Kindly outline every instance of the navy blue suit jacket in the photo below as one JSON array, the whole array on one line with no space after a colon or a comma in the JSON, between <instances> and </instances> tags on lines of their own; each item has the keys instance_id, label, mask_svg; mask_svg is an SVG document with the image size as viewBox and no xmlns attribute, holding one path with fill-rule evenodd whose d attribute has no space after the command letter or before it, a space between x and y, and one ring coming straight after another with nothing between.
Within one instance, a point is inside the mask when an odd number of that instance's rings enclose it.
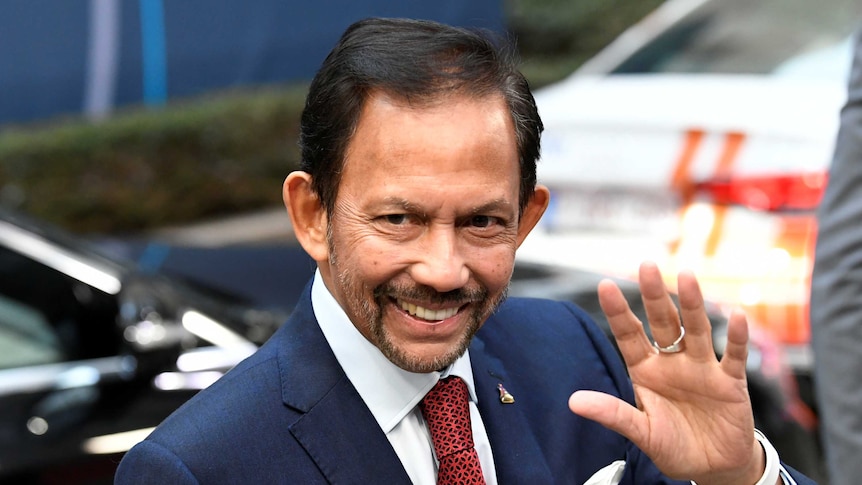
<instances>
[{"instance_id":1,"label":"navy blue suit jacket","mask_svg":"<svg viewBox=\"0 0 862 485\"><path fill-rule=\"evenodd\" d=\"M317 324L311 308L309 284L295 313L260 350L172 414L145 440L127 453L117 471L116 484L159 483L183 484L246 483L347 484L407 484L411 483L391 445L338 363ZM581 484L601 468L619 459L627 460L624 484L680 483L664 478L646 456L620 435L568 411L567 398L576 389L601 390L633 402L633 392L624 368L607 338L582 310L568 303L512 298L502 305L474 337L470 350L479 408L491 444L499 484ZM501 403L497 384L501 384L516 398L513 404Z\"/></svg>"}]
</instances>

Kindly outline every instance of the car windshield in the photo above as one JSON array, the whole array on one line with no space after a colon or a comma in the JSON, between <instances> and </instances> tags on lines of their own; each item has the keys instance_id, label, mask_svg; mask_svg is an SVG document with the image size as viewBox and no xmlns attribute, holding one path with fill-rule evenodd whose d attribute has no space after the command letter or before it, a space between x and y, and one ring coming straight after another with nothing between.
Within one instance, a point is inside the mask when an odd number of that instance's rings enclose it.
<instances>
[{"instance_id":1,"label":"car windshield","mask_svg":"<svg viewBox=\"0 0 862 485\"><path fill-rule=\"evenodd\" d=\"M828 0L817 2L809 0L713 0L705 2L667 30L635 52L613 70L613 74L660 73L769 74L786 76L834 79L838 76L847 76L850 60L850 38L862 19L862 2L855 0Z\"/></svg>"}]
</instances>

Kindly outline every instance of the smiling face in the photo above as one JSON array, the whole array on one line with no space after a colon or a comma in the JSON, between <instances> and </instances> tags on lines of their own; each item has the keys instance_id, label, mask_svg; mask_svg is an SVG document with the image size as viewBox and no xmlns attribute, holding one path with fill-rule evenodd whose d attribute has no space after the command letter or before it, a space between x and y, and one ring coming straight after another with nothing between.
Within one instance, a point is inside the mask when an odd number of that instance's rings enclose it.
<instances>
[{"instance_id":1,"label":"smiling face","mask_svg":"<svg viewBox=\"0 0 862 485\"><path fill-rule=\"evenodd\" d=\"M512 118L502 96L471 97L457 94L431 105L411 106L378 92L368 98L347 151L342 176L328 228L326 248L309 251L317 259L324 282L362 335L380 349L389 360L407 371L427 372L443 368L463 354L474 334L504 298L514 264L515 250L539 218L547 202L546 191L541 187L519 217L519 163Z\"/></svg>"}]
</instances>

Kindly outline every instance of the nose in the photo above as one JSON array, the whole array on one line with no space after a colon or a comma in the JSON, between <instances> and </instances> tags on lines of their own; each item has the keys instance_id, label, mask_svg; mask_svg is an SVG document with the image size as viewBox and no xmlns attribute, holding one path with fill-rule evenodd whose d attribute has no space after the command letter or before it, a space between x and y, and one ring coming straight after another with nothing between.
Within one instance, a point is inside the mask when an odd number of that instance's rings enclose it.
<instances>
[{"instance_id":1,"label":"nose","mask_svg":"<svg viewBox=\"0 0 862 485\"><path fill-rule=\"evenodd\" d=\"M410 266L410 275L415 282L432 288L439 292L446 292L464 287L468 283L470 273L465 260L459 249L458 238L455 227L431 227L422 238L422 244L417 245L418 252L415 263Z\"/></svg>"}]
</instances>

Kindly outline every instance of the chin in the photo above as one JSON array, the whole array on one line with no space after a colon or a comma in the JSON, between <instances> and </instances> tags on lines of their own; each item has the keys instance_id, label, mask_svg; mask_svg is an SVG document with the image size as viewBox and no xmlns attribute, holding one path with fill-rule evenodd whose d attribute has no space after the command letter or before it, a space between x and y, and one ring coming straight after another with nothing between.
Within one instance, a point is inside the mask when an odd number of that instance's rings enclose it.
<instances>
[{"instance_id":1,"label":"chin","mask_svg":"<svg viewBox=\"0 0 862 485\"><path fill-rule=\"evenodd\" d=\"M413 351L405 346L397 346L388 341L378 347L389 360L399 367L410 372L419 373L427 373L442 370L449 366L462 356L469 345L469 337L454 344L417 344L419 348Z\"/></svg>"}]
</instances>

